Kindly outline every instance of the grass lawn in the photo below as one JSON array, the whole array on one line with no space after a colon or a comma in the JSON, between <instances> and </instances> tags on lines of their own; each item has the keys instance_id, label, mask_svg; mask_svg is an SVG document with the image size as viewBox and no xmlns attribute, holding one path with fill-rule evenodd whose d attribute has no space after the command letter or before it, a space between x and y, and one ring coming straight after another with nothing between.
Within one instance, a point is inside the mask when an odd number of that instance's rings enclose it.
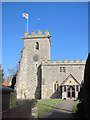
<instances>
[{"instance_id":1,"label":"grass lawn","mask_svg":"<svg viewBox=\"0 0 90 120\"><path fill-rule=\"evenodd\" d=\"M77 110L77 105L79 104L79 100L77 100L74 105L73 108L73 114L75 114Z\"/></svg>"},{"instance_id":2,"label":"grass lawn","mask_svg":"<svg viewBox=\"0 0 90 120\"><path fill-rule=\"evenodd\" d=\"M46 112L50 109L61 101L61 99L45 99L43 100L37 100L38 106L38 118L39 118L45 114L45 112Z\"/></svg>"}]
</instances>

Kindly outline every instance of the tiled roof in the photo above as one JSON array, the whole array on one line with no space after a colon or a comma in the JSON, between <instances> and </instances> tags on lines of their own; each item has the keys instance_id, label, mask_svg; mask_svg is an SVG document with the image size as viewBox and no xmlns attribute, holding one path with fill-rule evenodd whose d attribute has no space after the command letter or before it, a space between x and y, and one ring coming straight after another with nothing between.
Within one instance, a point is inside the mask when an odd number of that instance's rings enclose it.
<instances>
[{"instance_id":1,"label":"tiled roof","mask_svg":"<svg viewBox=\"0 0 90 120\"><path fill-rule=\"evenodd\" d=\"M9 85L8 81L4 81L2 84L2 85L7 86Z\"/></svg>"}]
</instances>

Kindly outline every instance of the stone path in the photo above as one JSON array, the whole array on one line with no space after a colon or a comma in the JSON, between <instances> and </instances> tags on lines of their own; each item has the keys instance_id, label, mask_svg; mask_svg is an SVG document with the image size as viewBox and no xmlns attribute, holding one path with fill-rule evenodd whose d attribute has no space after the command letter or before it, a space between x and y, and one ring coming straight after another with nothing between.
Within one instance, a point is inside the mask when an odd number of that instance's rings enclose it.
<instances>
[{"instance_id":1,"label":"stone path","mask_svg":"<svg viewBox=\"0 0 90 120\"><path fill-rule=\"evenodd\" d=\"M72 119L73 119L72 110L73 107L75 102L74 100L63 100L54 107L47 112L42 118L69 118L69 119L70 120L70 117Z\"/></svg>"}]
</instances>

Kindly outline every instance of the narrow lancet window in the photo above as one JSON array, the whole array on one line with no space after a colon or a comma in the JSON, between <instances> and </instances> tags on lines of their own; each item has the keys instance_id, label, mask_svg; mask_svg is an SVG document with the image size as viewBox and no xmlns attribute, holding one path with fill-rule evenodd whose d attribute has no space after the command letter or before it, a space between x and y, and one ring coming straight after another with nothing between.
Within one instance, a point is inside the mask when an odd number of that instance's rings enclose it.
<instances>
[{"instance_id":1,"label":"narrow lancet window","mask_svg":"<svg viewBox=\"0 0 90 120\"><path fill-rule=\"evenodd\" d=\"M54 92L59 91L59 85L58 81L55 81L54 84Z\"/></svg>"},{"instance_id":2,"label":"narrow lancet window","mask_svg":"<svg viewBox=\"0 0 90 120\"><path fill-rule=\"evenodd\" d=\"M76 90L78 93L79 89L79 86L77 84L76 86Z\"/></svg>"},{"instance_id":3,"label":"narrow lancet window","mask_svg":"<svg viewBox=\"0 0 90 120\"><path fill-rule=\"evenodd\" d=\"M64 92L66 92L66 85L64 85Z\"/></svg>"}]
</instances>

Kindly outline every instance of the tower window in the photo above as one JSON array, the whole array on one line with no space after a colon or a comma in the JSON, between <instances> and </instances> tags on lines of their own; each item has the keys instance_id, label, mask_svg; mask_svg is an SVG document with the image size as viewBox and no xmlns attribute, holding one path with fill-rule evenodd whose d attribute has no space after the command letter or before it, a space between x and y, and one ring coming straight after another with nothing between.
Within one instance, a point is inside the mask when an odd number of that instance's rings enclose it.
<instances>
[{"instance_id":1,"label":"tower window","mask_svg":"<svg viewBox=\"0 0 90 120\"><path fill-rule=\"evenodd\" d=\"M37 41L36 44L35 48L38 50L39 50L39 43Z\"/></svg>"}]
</instances>

